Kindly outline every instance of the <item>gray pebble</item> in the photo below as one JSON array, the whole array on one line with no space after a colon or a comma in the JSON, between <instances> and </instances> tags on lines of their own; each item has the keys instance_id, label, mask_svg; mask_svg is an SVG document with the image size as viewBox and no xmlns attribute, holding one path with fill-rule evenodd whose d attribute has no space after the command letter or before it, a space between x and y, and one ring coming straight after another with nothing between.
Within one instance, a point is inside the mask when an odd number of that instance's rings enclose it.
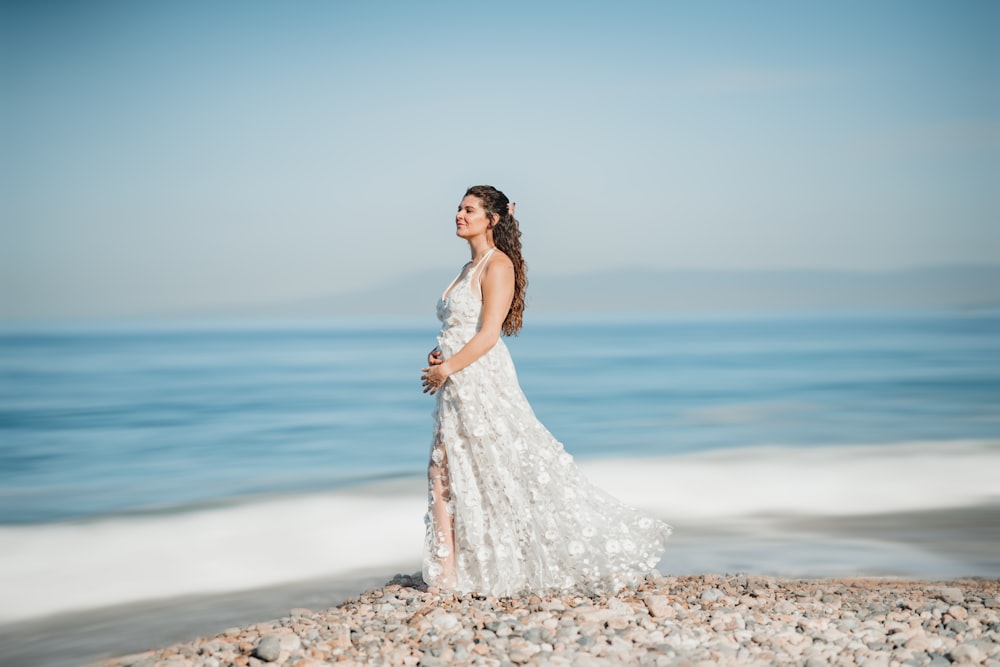
<instances>
[{"instance_id":1,"label":"gray pebble","mask_svg":"<svg viewBox=\"0 0 1000 667\"><path fill-rule=\"evenodd\" d=\"M715 602L721 599L724 595L721 590L714 588L706 590L700 595L700 600L704 602Z\"/></svg>"},{"instance_id":2,"label":"gray pebble","mask_svg":"<svg viewBox=\"0 0 1000 667\"><path fill-rule=\"evenodd\" d=\"M423 653L417 667L445 667L445 663L442 659L426 653Z\"/></svg>"},{"instance_id":3,"label":"gray pebble","mask_svg":"<svg viewBox=\"0 0 1000 667\"><path fill-rule=\"evenodd\" d=\"M930 653L931 659L929 663L928 662L929 667L950 667L951 663L949 659L938 653Z\"/></svg>"},{"instance_id":4,"label":"gray pebble","mask_svg":"<svg viewBox=\"0 0 1000 667\"><path fill-rule=\"evenodd\" d=\"M965 622L958 619L953 619L948 621L946 625L947 628L956 634L965 632L968 630L968 626Z\"/></svg>"},{"instance_id":5,"label":"gray pebble","mask_svg":"<svg viewBox=\"0 0 1000 667\"><path fill-rule=\"evenodd\" d=\"M260 639L254 650L254 656L266 662L272 662L278 659L281 649L278 637L271 635L266 635Z\"/></svg>"}]
</instances>

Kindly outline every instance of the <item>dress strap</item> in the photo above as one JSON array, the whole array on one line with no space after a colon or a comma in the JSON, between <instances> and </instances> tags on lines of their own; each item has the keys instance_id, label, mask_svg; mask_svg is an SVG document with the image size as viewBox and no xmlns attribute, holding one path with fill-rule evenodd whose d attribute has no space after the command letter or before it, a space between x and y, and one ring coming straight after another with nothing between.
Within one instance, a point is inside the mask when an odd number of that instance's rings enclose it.
<instances>
[{"instance_id":1,"label":"dress strap","mask_svg":"<svg viewBox=\"0 0 1000 667\"><path fill-rule=\"evenodd\" d=\"M496 245L489 249L479 261L474 265L470 271L470 279L475 287L475 294L482 300L482 295L480 277L480 268L485 264L496 249Z\"/></svg>"},{"instance_id":2,"label":"dress strap","mask_svg":"<svg viewBox=\"0 0 1000 667\"><path fill-rule=\"evenodd\" d=\"M494 246L489 249L471 269L469 274L474 274L478 271L481 266L483 266L496 249L496 246Z\"/></svg>"},{"instance_id":3,"label":"dress strap","mask_svg":"<svg viewBox=\"0 0 1000 667\"><path fill-rule=\"evenodd\" d=\"M463 278L467 280L473 280L478 270L488 259L497 247L493 246L475 264L460 272L443 293L441 299L445 300L449 297L452 290ZM475 282L477 288L478 290L478 282Z\"/></svg>"}]
</instances>

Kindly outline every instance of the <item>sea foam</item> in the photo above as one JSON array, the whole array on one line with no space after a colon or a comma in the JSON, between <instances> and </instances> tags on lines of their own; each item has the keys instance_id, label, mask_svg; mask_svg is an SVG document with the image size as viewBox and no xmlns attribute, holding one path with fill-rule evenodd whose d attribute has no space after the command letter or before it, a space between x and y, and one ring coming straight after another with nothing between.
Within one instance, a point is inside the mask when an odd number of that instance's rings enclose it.
<instances>
[{"instance_id":1,"label":"sea foam","mask_svg":"<svg viewBox=\"0 0 1000 667\"><path fill-rule=\"evenodd\" d=\"M387 577L400 568L419 569L426 495L422 479L415 477L326 493L254 499L242 503L175 512L125 515L86 521L2 526L0 535L0 623L64 612L188 594L205 594L244 590L316 578L347 577L356 572L384 568ZM675 539L683 546L683 526L738 526L752 532L756 516L816 517L903 512L976 506L1000 500L1000 441L946 441L887 445L808 448L764 447L719 450L672 457L581 461L581 468L594 482L626 502L675 524ZM688 558L711 569L755 570L750 552L740 554L739 544L730 542L707 559ZM851 573L864 565L864 549L853 543L841 549L845 563L822 562L831 575ZM747 541L746 547L761 550L760 539ZM780 536L764 536L780 545Z\"/></svg>"}]
</instances>

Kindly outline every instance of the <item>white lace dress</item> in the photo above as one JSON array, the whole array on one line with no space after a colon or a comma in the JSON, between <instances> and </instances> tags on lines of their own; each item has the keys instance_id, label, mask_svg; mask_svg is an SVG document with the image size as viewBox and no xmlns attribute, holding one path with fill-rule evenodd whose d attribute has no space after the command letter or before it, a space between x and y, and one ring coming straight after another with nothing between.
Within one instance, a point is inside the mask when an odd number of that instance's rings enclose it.
<instances>
[{"instance_id":1,"label":"white lace dress","mask_svg":"<svg viewBox=\"0 0 1000 667\"><path fill-rule=\"evenodd\" d=\"M540 424L519 386L511 356L502 338L490 351L465 368L451 375L436 395L435 428L429 467L429 498L423 568L425 583L447 589L502 597L531 592L579 591L590 594L607 594L635 584L657 566L672 530L669 525L627 506L586 480L562 445ZM437 342L445 359L457 353L478 330L482 305L477 272L488 256L456 278L436 307L442 326Z\"/></svg>"}]
</instances>

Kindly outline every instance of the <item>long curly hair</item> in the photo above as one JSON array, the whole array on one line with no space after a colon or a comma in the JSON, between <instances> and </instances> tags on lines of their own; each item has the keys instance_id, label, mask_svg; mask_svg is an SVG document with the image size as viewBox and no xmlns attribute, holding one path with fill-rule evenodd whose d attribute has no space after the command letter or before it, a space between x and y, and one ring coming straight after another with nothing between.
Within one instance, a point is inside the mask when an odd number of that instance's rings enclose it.
<instances>
[{"instance_id":1,"label":"long curly hair","mask_svg":"<svg viewBox=\"0 0 1000 667\"><path fill-rule=\"evenodd\" d=\"M513 264L514 272L514 294L510 308L502 326L503 333L508 336L516 335L521 328L527 285L526 264L522 256L521 235L517 221L508 209L509 199L503 192L492 186L486 185L476 185L468 188L465 194L477 197L481 202L485 212L490 217L497 216L492 228L494 244L509 257Z\"/></svg>"}]
</instances>

